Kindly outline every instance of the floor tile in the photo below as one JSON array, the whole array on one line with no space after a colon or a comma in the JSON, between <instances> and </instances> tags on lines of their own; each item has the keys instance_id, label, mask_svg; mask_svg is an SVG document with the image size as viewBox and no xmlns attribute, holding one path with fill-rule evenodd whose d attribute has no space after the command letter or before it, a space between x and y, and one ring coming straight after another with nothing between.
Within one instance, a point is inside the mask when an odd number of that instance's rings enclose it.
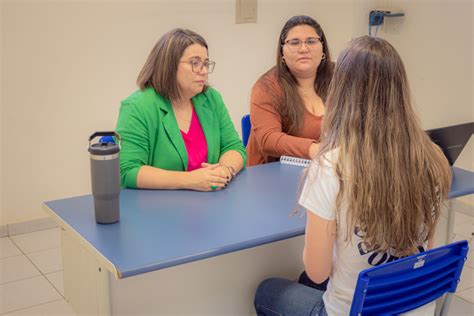
<instances>
[{"instance_id":1,"label":"floor tile","mask_svg":"<svg viewBox=\"0 0 474 316\"><path fill-rule=\"evenodd\" d=\"M25 255L21 254L22 255L0 259L0 284L6 283L28 278L35 276L40 275L40 273Z\"/></svg>"},{"instance_id":2,"label":"floor tile","mask_svg":"<svg viewBox=\"0 0 474 316\"><path fill-rule=\"evenodd\" d=\"M64 296L64 292L63 275L63 271L53 272L55 273L46 274L45 276L62 295Z\"/></svg>"},{"instance_id":3,"label":"floor tile","mask_svg":"<svg viewBox=\"0 0 474 316\"><path fill-rule=\"evenodd\" d=\"M62 270L62 263L61 248L56 248L37 252L29 253L27 255L38 269L44 274L55 272Z\"/></svg>"},{"instance_id":4,"label":"floor tile","mask_svg":"<svg viewBox=\"0 0 474 316\"><path fill-rule=\"evenodd\" d=\"M454 231L455 233L468 239L473 237L474 227L474 222L467 222L469 223L464 223L454 227Z\"/></svg>"},{"instance_id":5,"label":"floor tile","mask_svg":"<svg viewBox=\"0 0 474 316\"><path fill-rule=\"evenodd\" d=\"M474 257L473 259L474 254L474 250L471 249L468 253L468 258L465 263L465 266L472 268L474 268Z\"/></svg>"},{"instance_id":6,"label":"floor tile","mask_svg":"<svg viewBox=\"0 0 474 316\"><path fill-rule=\"evenodd\" d=\"M471 287L471 288L461 291L457 291L456 295L462 298L467 301L469 301L472 305L474 302L474 287ZM473 306L474 308L474 305Z\"/></svg>"},{"instance_id":7,"label":"floor tile","mask_svg":"<svg viewBox=\"0 0 474 316\"><path fill-rule=\"evenodd\" d=\"M0 302L0 313L3 313L13 311L61 299L62 297L43 276L36 277L0 285L0 297L4 298Z\"/></svg>"},{"instance_id":8,"label":"floor tile","mask_svg":"<svg viewBox=\"0 0 474 316\"><path fill-rule=\"evenodd\" d=\"M24 309L10 313L5 314L1 316L74 316L76 315L73 310L70 304L63 299L53 302L47 303L33 307Z\"/></svg>"},{"instance_id":9,"label":"floor tile","mask_svg":"<svg viewBox=\"0 0 474 316\"><path fill-rule=\"evenodd\" d=\"M456 234L455 234L453 239L452 242L460 241L463 240L467 240L469 245L469 248L472 249L471 246L472 248L472 243L473 237L469 238L467 238L463 236Z\"/></svg>"},{"instance_id":10,"label":"floor tile","mask_svg":"<svg viewBox=\"0 0 474 316\"><path fill-rule=\"evenodd\" d=\"M458 297L454 296L452 301L450 307L448 314L450 316L467 316L474 315L474 305Z\"/></svg>"},{"instance_id":11,"label":"floor tile","mask_svg":"<svg viewBox=\"0 0 474 316\"><path fill-rule=\"evenodd\" d=\"M456 227L459 225L461 225L467 223L474 222L474 217L472 217L460 212L456 212L455 217L455 222L454 227Z\"/></svg>"},{"instance_id":12,"label":"floor tile","mask_svg":"<svg viewBox=\"0 0 474 316\"><path fill-rule=\"evenodd\" d=\"M10 237L13 241L23 252L28 253L60 247L60 228L55 228L53 229L43 230L26 234L16 235Z\"/></svg>"},{"instance_id":13,"label":"floor tile","mask_svg":"<svg viewBox=\"0 0 474 316\"><path fill-rule=\"evenodd\" d=\"M474 269L470 268L471 267L464 266L461 276L460 283L458 284L457 291L459 292L469 288L474 287Z\"/></svg>"},{"instance_id":14,"label":"floor tile","mask_svg":"<svg viewBox=\"0 0 474 316\"><path fill-rule=\"evenodd\" d=\"M22 254L19 248L7 237L2 237L4 238L0 238L0 258L4 258L8 257L15 256Z\"/></svg>"}]
</instances>

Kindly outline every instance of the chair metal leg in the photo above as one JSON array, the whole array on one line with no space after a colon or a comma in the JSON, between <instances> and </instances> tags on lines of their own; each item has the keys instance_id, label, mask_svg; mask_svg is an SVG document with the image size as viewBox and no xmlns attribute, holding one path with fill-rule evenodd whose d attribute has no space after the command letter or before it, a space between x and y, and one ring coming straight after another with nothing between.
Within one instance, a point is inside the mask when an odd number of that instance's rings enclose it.
<instances>
[{"instance_id":1,"label":"chair metal leg","mask_svg":"<svg viewBox=\"0 0 474 316\"><path fill-rule=\"evenodd\" d=\"M446 295L442 295L442 296L438 298L435 302L436 302L435 312L434 315L436 316L440 316L441 308L442 308L445 296Z\"/></svg>"},{"instance_id":2,"label":"chair metal leg","mask_svg":"<svg viewBox=\"0 0 474 316\"><path fill-rule=\"evenodd\" d=\"M453 298L453 293L447 292L445 296L444 302L441 308L440 316L447 316L448 314L449 309L451 302Z\"/></svg>"},{"instance_id":3,"label":"chair metal leg","mask_svg":"<svg viewBox=\"0 0 474 316\"><path fill-rule=\"evenodd\" d=\"M453 206L454 202L451 198L449 201L448 199L447 212L447 217L448 215L447 222L447 229L446 244L447 244L451 243L454 238L454 229L455 215L455 211Z\"/></svg>"}]
</instances>

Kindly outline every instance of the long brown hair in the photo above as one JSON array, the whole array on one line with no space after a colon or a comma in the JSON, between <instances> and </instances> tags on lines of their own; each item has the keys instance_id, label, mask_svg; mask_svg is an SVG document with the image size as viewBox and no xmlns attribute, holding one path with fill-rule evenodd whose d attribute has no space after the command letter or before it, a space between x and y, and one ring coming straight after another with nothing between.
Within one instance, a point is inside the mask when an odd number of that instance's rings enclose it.
<instances>
[{"instance_id":1,"label":"long brown hair","mask_svg":"<svg viewBox=\"0 0 474 316\"><path fill-rule=\"evenodd\" d=\"M451 179L450 167L441 150L433 144L423 130L411 104L408 80L402 61L393 46L383 39L365 36L353 40L338 58L327 101L325 120L323 124L321 149L316 158L320 164L328 152L335 149L339 151L338 159L334 167L341 184L336 204L339 213L343 198L347 204L347 227L337 227L345 230L350 239L355 228L359 228L366 234L362 237L368 249L380 251L392 250L399 255L406 255L414 253L421 242L433 237L434 231L443 203L447 198Z\"/></svg>"},{"instance_id":2,"label":"long brown hair","mask_svg":"<svg viewBox=\"0 0 474 316\"><path fill-rule=\"evenodd\" d=\"M303 15L299 15L291 18L286 22L281 31L278 41L277 50L276 65L264 74L259 81L269 89L275 92L275 88L272 83L276 77L280 87L284 93L274 93L275 102L278 106L282 120L282 130L286 133L292 135L296 135L303 125L303 119L305 108L303 101L298 91L298 82L285 63L282 62L283 52L283 46L289 31L294 27L301 25L307 25L313 27L321 40L325 57L318 66L316 79L314 83L314 89L324 102L326 100L327 94L333 71L333 64L331 60L328 43L322 28L313 18Z\"/></svg>"},{"instance_id":3,"label":"long brown hair","mask_svg":"<svg viewBox=\"0 0 474 316\"><path fill-rule=\"evenodd\" d=\"M208 49L208 45L202 36L190 30L181 28L176 28L166 33L160 38L151 51L137 78L137 85L142 90L149 87L153 87L158 93L170 100L180 100L180 95L176 77L180 58L181 58L185 49L192 44L198 44ZM205 85L203 91L207 89Z\"/></svg>"}]
</instances>

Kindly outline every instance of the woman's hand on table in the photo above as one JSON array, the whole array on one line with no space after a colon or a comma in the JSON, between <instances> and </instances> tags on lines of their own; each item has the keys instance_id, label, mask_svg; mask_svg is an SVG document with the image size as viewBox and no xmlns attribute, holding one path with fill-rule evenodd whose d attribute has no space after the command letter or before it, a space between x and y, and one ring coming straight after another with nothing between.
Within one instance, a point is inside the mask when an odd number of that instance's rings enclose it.
<instances>
[{"instance_id":1,"label":"woman's hand on table","mask_svg":"<svg viewBox=\"0 0 474 316\"><path fill-rule=\"evenodd\" d=\"M223 188L227 185L230 180L228 168L222 166L218 164L214 164L202 163L202 168L194 170L189 172L190 180L190 188L194 190L201 191L210 191L219 190Z\"/></svg>"}]
</instances>

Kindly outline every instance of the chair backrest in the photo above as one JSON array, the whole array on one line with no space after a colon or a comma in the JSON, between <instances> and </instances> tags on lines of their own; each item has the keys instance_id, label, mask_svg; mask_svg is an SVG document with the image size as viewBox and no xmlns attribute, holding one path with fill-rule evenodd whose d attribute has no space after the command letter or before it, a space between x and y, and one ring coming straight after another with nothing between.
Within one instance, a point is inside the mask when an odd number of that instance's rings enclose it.
<instances>
[{"instance_id":1,"label":"chair backrest","mask_svg":"<svg viewBox=\"0 0 474 316\"><path fill-rule=\"evenodd\" d=\"M375 267L366 269L360 272L356 286L350 313L351 316L360 315L394 315L412 310L435 300L447 292L454 293L456 289L468 251L468 244L466 240L450 244Z\"/></svg>"},{"instance_id":2,"label":"chair backrest","mask_svg":"<svg viewBox=\"0 0 474 316\"><path fill-rule=\"evenodd\" d=\"M246 147L248 142L248 139L250 134L251 126L250 116L251 115L247 114L243 116L241 120L242 134L242 140L244 147Z\"/></svg>"}]
</instances>

